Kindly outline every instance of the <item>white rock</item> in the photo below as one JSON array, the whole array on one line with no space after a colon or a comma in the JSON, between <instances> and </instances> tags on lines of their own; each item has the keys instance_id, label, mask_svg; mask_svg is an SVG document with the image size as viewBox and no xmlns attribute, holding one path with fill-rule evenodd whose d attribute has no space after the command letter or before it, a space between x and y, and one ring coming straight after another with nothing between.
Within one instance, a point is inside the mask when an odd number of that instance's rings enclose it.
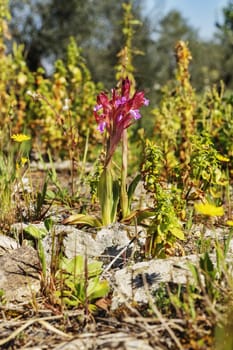
<instances>
[{"instance_id":1,"label":"white rock","mask_svg":"<svg viewBox=\"0 0 233 350\"><path fill-rule=\"evenodd\" d=\"M115 283L112 302L112 309L118 308L122 303L134 301L140 303L148 303L148 295L147 288L145 288L143 276L144 275L146 283L150 293L159 288L161 282L171 282L183 284L192 279L192 275L187 266L187 261L196 264L198 260L198 256L194 255L190 255L186 257L176 257L164 259L156 259L144 262L137 263L133 265L117 271L115 273Z\"/></svg>"},{"instance_id":2,"label":"white rock","mask_svg":"<svg viewBox=\"0 0 233 350\"><path fill-rule=\"evenodd\" d=\"M40 265L37 252L31 247L23 247L16 249L11 252L7 252L0 257L0 288L4 293L4 297L7 302L30 302L35 294L36 295L40 290L40 281L39 279Z\"/></svg>"},{"instance_id":3,"label":"white rock","mask_svg":"<svg viewBox=\"0 0 233 350\"><path fill-rule=\"evenodd\" d=\"M16 249L20 246L19 245L16 240L8 236L1 234L0 235L0 248L2 248L2 250L9 250Z\"/></svg>"}]
</instances>

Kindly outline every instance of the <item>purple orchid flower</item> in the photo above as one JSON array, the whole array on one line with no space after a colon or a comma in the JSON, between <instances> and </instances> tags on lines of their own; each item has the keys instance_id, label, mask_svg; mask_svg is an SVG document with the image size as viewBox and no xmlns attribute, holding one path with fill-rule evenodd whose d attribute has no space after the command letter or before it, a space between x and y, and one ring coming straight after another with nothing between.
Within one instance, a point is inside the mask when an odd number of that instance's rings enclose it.
<instances>
[{"instance_id":1,"label":"purple orchid flower","mask_svg":"<svg viewBox=\"0 0 233 350\"><path fill-rule=\"evenodd\" d=\"M105 93L101 92L97 97L97 104L94 108L94 115L96 120L98 124L98 128L97 128L100 132L104 132L106 130L109 136L109 147L107 159L110 160L118 144L121 139L123 131L131 125L137 120L141 118L141 115L139 109L143 106L148 106L149 100L144 97L144 92L135 92L131 98L130 95L130 90L131 86L128 77L122 81L121 91L120 92L116 89L111 89L111 99Z\"/></svg>"}]
</instances>

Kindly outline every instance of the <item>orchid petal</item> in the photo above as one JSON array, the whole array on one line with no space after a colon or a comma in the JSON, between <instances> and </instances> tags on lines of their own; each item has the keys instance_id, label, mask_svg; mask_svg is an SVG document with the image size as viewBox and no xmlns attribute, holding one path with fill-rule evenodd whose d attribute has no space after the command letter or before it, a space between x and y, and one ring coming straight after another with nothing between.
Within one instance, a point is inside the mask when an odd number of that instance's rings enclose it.
<instances>
[{"instance_id":1,"label":"orchid petal","mask_svg":"<svg viewBox=\"0 0 233 350\"><path fill-rule=\"evenodd\" d=\"M97 128L97 130L99 130L102 134L104 131L106 126L106 122L105 121L101 121L103 122L100 122Z\"/></svg>"},{"instance_id":2,"label":"orchid petal","mask_svg":"<svg viewBox=\"0 0 233 350\"><path fill-rule=\"evenodd\" d=\"M121 81L122 83L121 90L117 88L112 89L109 95L103 92L100 93L97 97L97 102L94 108L93 113L98 124L97 129L102 133L107 130L109 141L110 146L108 152L108 158L111 158L117 146L120 141L122 136L123 130L128 128L132 123L135 119L135 121L141 118L140 109L143 106L149 106L149 100L145 98L143 91L139 91L134 93L133 97L130 97L131 84L128 78Z\"/></svg>"},{"instance_id":3,"label":"orchid petal","mask_svg":"<svg viewBox=\"0 0 233 350\"><path fill-rule=\"evenodd\" d=\"M123 115L121 114L117 116L117 122L119 122L123 119Z\"/></svg>"},{"instance_id":4,"label":"orchid petal","mask_svg":"<svg viewBox=\"0 0 233 350\"><path fill-rule=\"evenodd\" d=\"M103 108L102 104L98 104L94 107L93 111L94 109L94 112L96 112Z\"/></svg>"},{"instance_id":5,"label":"orchid petal","mask_svg":"<svg viewBox=\"0 0 233 350\"><path fill-rule=\"evenodd\" d=\"M136 120L140 119L141 117L141 115L138 109L131 109L130 112L131 116Z\"/></svg>"},{"instance_id":6,"label":"orchid petal","mask_svg":"<svg viewBox=\"0 0 233 350\"><path fill-rule=\"evenodd\" d=\"M127 98L124 96L121 97L116 100L116 107L120 107L118 106L125 104L127 102Z\"/></svg>"}]
</instances>

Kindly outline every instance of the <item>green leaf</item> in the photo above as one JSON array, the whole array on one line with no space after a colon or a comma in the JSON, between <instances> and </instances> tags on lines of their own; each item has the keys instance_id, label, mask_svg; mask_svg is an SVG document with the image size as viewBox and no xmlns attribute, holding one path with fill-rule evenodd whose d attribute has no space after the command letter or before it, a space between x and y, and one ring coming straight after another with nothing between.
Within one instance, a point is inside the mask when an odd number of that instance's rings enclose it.
<instances>
[{"instance_id":1,"label":"green leaf","mask_svg":"<svg viewBox=\"0 0 233 350\"><path fill-rule=\"evenodd\" d=\"M53 218L48 217L50 218L46 218L44 221L44 225L47 231L49 232L52 228L54 223L52 219Z\"/></svg>"},{"instance_id":2,"label":"green leaf","mask_svg":"<svg viewBox=\"0 0 233 350\"><path fill-rule=\"evenodd\" d=\"M92 279L89 281L87 293L90 300L90 301L106 296L110 290L108 282L105 280L101 281L100 282L98 277L94 278L96 279Z\"/></svg>"},{"instance_id":3,"label":"green leaf","mask_svg":"<svg viewBox=\"0 0 233 350\"><path fill-rule=\"evenodd\" d=\"M82 279L84 275L85 265L85 259L83 256L79 255L71 259L63 258L61 264L61 269L62 269L71 275L72 275L76 278L81 277ZM100 261L95 261L88 263L87 270L88 268L88 278L93 277L94 277L100 274L102 270L102 264L104 264Z\"/></svg>"},{"instance_id":4,"label":"green leaf","mask_svg":"<svg viewBox=\"0 0 233 350\"><path fill-rule=\"evenodd\" d=\"M201 284L200 283L200 278L197 267L193 264L189 262L187 262L187 265L189 269L190 270L196 284L197 285Z\"/></svg>"},{"instance_id":5,"label":"green leaf","mask_svg":"<svg viewBox=\"0 0 233 350\"><path fill-rule=\"evenodd\" d=\"M128 202L129 208L132 200L132 198L133 196L135 191L138 184L141 179L141 175L139 173L132 181L130 184L127 192L128 196Z\"/></svg>"},{"instance_id":6,"label":"green leaf","mask_svg":"<svg viewBox=\"0 0 233 350\"><path fill-rule=\"evenodd\" d=\"M75 257L71 259L63 258L61 264L61 268L67 272L68 273L72 275L76 278L76 276L80 276L83 274L84 270L84 260L83 256L82 256L78 255L80 256L75 256Z\"/></svg>"},{"instance_id":7,"label":"green leaf","mask_svg":"<svg viewBox=\"0 0 233 350\"><path fill-rule=\"evenodd\" d=\"M232 239L233 235L233 231L231 228L230 231L227 237L227 240L224 241L224 254L225 258L228 252L230 247L230 243Z\"/></svg>"},{"instance_id":8,"label":"green leaf","mask_svg":"<svg viewBox=\"0 0 233 350\"><path fill-rule=\"evenodd\" d=\"M143 220L151 217L155 215L155 214L154 210L147 208L142 210L137 210L133 211L126 217L121 220L122 224L123 223L129 224L136 216L137 219L137 223L141 223Z\"/></svg>"},{"instance_id":9,"label":"green leaf","mask_svg":"<svg viewBox=\"0 0 233 350\"><path fill-rule=\"evenodd\" d=\"M103 263L100 261L93 261L95 262L88 263L88 277L93 277L99 275L102 271L102 267Z\"/></svg>"},{"instance_id":10,"label":"green leaf","mask_svg":"<svg viewBox=\"0 0 233 350\"><path fill-rule=\"evenodd\" d=\"M120 193L120 188L119 183L116 179L114 182L113 180L113 188L112 186L113 198L112 205L111 218L112 222L114 222L116 221L117 213L117 209L119 201Z\"/></svg>"},{"instance_id":11,"label":"green leaf","mask_svg":"<svg viewBox=\"0 0 233 350\"><path fill-rule=\"evenodd\" d=\"M89 312L91 313L95 313L97 310L97 306L93 304L89 304L88 307Z\"/></svg>"},{"instance_id":12,"label":"green leaf","mask_svg":"<svg viewBox=\"0 0 233 350\"><path fill-rule=\"evenodd\" d=\"M213 266L212 260L211 260L209 255L208 252L206 252L203 257L200 258L200 266L202 270L206 272L210 275L212 275L215 269L214 268L214 264Z\"/></svg>"},{"instance_id":13,"label":"green leaf","mask_svg":"<svg viewBox=\"0 0 233 350\"><path fill-rule=\"evenodd\" d=\"M25 228L24 227L24 231L34 238L39 240L44 238L47 234L46 230L42 228L39 228L33 225L30 225Z\"/></svg>"},{"instance_id":14,"label":"green leaf","mask_svg":"<svg viewBox=\"0 0 233 350\"><path fill-rule=\"evenodd\" d=\"M66 296L72 296L72 295L75 291L75 285L73 276L70 276L69 280L67 277L64 281L64 285L68 288L70 289L68 290L63 291L63 295Z\"/></svg>"},{"instance_id":15,"label":"green leaf","mask_svg":"<svg viewBox=\"0 0 233 350\"><path fill-rule=\"evenodd\" d=\"M180 229L182 228L176 227L171 227L173 228L169 228L169 230L172 234L172 235L181 240L184 240L184 232Z\"/></svg>"},{"instance_id":16,"label":"green leaf","mask_svg":"<svg viewBox=\"0 0 233 350\"><path fill-rule=\"evenodd\" d=\"M87 225L93 227L101 227L102 225L102 223L100 219L96 217L90 215L80 214L74 214L63 220L62 224L68 224L75 225L73 224Z\"/></svg>"},{"instance_id":17,"label":"green leaf","mask_svg":"<svg viewBox=\"0 0 233 350\"><path fill-rule=\"evenodd\" d=\"M46 260L44 248L42 243L41 240L38 240L38 252L39 258L41 262L42 268L43 276L46 277L46 269L47 265L46 264Z\"/></svg>"},{"instance_id":18,"label":"green leaf","mask_svg":"<svg viewBox=\"0 0 233 350\"><path fill-rule=\"evenodd\" d=\"M98 261L94 261L88 264L87 268L88 272L86 277L85 270L85 257L81 256L77 256L72 259L63 258L60 268L60 272L58 272L57 276L61 276L62 271L64 275L64 290L61 292L55 295L62 299L63 303L64 303L71 307L79 305L80 303L84 305L86 301L86 296L88 299L88 304L90 307L90 303L96 299L103 297L109 292L109 286L108 282L104 280L100 280L99 276L102 271L102 262ZM87 284L85 279L88 278ZM88 289L86 291L86 284Z\"/></svg>"},{"instance_id":19,"label":"green leaf","mask_svg":"<svg viewBox=\"0 0 233 350\"><path fill-rule=\"evenodd\" d=\"M49 189L48 189L46 193L46 199L53 200L56 198L56 193L53 191Z\"/></svg>"},{"instance_id":20,"label":"green leaf","mask_svg":"<svg viewBox=\"0 0 233 350\"><path fill-rule=\"evenodd\" d=\"M112 174L111 169L107 167L106 169L105 167L100 177L98 187L98 195L101 207L103 225L106 226L112 223L113 205L114 207L113 198L113 178Z\"/></svg>"}]
</instances>

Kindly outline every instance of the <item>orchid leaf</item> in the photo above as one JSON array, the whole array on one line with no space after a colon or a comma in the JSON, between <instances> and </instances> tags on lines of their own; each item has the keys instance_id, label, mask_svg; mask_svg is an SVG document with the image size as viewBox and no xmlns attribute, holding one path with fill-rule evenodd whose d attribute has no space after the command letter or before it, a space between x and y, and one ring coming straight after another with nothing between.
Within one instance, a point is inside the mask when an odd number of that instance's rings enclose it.
<instances>
[{"instance_id":1,"label":"orchid leaf","mask_svg":"<svg viewBox=\"0 0 233 350\"><path fill-rule=\"evenodd\" d=\"M115 222L116 220L117 213L117 209L119 201L120 191L120 187L118 181L113 181L112 193L113 193L112 209L111 216L112 222Z\"/></svg>"},{"instance_id":2,"label":"orchid leaf","mask_svg":"<svg viewBox=\"0 0 233 350\"><path fill-rule=\"evenodd\" d=\"M137 218L137 223L141 223L143 220L151 217L155 215L154 210L149 208L148 208L141 210L137 210L133 211L126 217L121 220L121 222L125 224L129 224L134 218Z\"/></svg>"},{"instance_id":3,"label":"orchid leaf","mask_svg":"<svg viewBox=\"0 0 233 350\"><path fill-rule=\"evenodd\" d=\"M113 198L113 176L110 168L106 167L103 171L100 177L98 189L98 195L101 207L102 217L102 221L104 226L111 224L113 222L112 219Z\"/></svg>"},{"instance_id":4,"label":"orchid leaf","mask_svg":"<svg viewBox=\"0 0 233 350\"><path fill-rule=\"evenodd\" d=\"M87 225L93 227L101 227L102 225L102 223L100 219L96 217L90 215L80 214L74 214L63 220L62 224L67 224L76 225L74 224Z\"/></svg>"},{"instance_id":5,"label":"orchid leaf","mask_svg":"<svg viewBox=\"0 0 233 350\"><path fill-rule=\"evenodd\" d=\"M127 193L128 191L128 202L129 208L131 203L131 202L137 186L140 180L141 180L141 176L139 173L132 181L130 184Z\"/></svg>"}]
</instances>

